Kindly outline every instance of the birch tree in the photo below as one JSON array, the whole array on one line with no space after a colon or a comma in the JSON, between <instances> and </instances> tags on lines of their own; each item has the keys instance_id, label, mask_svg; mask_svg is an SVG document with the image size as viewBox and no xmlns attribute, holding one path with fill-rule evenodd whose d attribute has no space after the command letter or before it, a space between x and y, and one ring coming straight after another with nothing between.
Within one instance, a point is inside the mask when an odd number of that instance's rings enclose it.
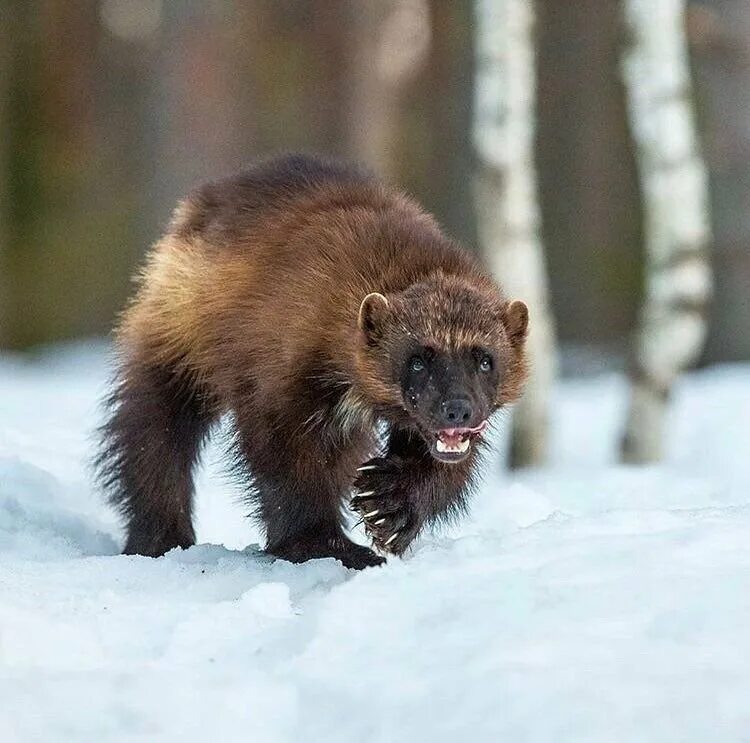
<instances>
[{"instance_id":1,"label":"birch tree","mask_svg":"<svg viewBox=\"0 0 750 743\"><path fill-rule=\"evenodd\" d=\"M632 133L636 146L645 220L646 276L645 294L631 361L631 401L622 444L622 458L629 462L657 461L663 456L667 405L671 388L680 372L699 357L706 334L706 309L712 284L708 252L709 237L707 179L697 140L691 102L691 82L685 30L685 0L623 0L630 42L622 63Z\"/></svg>"},{"instance_id":2,"label":"birch tree","mask_svg":"<svg viewBox=\"0 0 750 743\"><path fill-rule=\"evenodd\" d=\"M555 373L554 329L549 306L548 283L540 235L534 155L536 79L532 0L476 0L476 63L474 141L478 166L476 193L479 239L488 264L500 283L512 298L522 299L529 306L531 319L528 345L530 376L526 392L513 413L511 466L538 465L545 461L548 444L548 414L551 386Z\"/></svg>"}]
</instances>

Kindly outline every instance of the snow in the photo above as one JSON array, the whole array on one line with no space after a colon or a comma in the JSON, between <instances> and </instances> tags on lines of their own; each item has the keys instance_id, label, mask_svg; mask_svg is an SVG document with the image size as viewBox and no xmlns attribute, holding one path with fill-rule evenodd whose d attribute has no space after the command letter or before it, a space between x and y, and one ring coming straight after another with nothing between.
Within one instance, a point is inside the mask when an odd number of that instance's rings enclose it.
<instances>
[{"instance_id":1,"label":"snow","mask_svg":"<svg viewBox=\"0 0 750 743\"><path fill-rule=\"evenodd\" d=\"M211 450L198 482L198 546L157 559L118 556L119 530L91 481L88 463L107 373L102 346L59 348L32 361L8 356L0 359L0 741L324 741L328 742L473 741L750 741L750 555L749 364L719 367L691 375L678 386L672 418L668 463L660 467L626 468L611 464L626 402L624 382L614 374L564 382L556 392L553 467L510 477L491 471L468 520L450 532L424 537L407 559L356 574L330 559L294 566L262 555L257 531L244 519L238 488L222 476L218 444Z\"/></svg>"}]
</instances>

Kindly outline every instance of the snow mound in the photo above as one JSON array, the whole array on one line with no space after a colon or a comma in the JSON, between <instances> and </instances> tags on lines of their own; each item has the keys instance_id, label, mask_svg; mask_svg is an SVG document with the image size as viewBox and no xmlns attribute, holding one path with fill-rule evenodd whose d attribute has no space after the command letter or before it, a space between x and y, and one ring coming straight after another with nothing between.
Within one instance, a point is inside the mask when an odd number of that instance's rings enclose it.
<instances>
[{"instance_id":1,"label":"snow mound","mask_svg":"<svg viewBox=\"0 0 750 743\"><path fill-rule=\"evenodd\" d=\"M750 633L750 554L749 365L717 368L688 377L677 390L668 463L658 467L626 468L612 462L626 391L616 375L563 383L557 393L553 467L510 477L491 469L469 519L450 531L424 537L407 559L356 574L330 559L296 566L263 555L257 530L245 520L239 492L221 474L219 446L212 450L198 479L198 546L157 559L118 556L119 533L115 519L92 483L88 466L106 372L101 348L76 347L29 363L10 358L0 362L0 741L42 741L300 741L391 743L402 739L454 742L461 736L480 741L744 741L750 729Z\"/></svg>"}]
</instances>

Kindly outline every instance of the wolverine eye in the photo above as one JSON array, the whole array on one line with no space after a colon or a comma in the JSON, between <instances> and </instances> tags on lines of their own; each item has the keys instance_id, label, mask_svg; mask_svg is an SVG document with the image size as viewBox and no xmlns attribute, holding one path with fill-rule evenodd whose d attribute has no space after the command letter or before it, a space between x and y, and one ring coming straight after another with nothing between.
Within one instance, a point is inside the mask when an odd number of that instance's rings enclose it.
<instances>
[{"instance_id":1,"label":"wolverine eye","mask_svg":"<svg viewBox=\"0 0 750 743\"><path fill-rule=\"evenodd\" d=\"M423 360L418 356L414 356L410 362L410 367L411 371L416 372L420 372L425 369L425 365Z\"/></svg>"},{"instance_id":2,"label":"wolverine eye","mask_svg":"<svg viewBox=\"0 0 750 743\"><path fill-rule=\"evenodd\" d=\"M479 369L483 372L487 372L491 371L492 367L492 360L490 356L486 355L481 358L479 365Z\"/></svg>"}]
</instances>

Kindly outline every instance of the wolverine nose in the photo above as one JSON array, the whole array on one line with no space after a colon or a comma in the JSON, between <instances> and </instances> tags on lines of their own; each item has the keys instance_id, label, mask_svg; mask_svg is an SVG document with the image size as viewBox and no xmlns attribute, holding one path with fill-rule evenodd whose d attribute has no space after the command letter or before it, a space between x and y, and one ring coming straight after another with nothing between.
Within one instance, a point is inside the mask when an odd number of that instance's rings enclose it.
<instances>
[{"instance_id":1,"label":"wolverine nose","mask_svg":"<svg viewBox=\"0 0 750 743\"><path fill-rule=\"evenodd\" d=\"M465 399L453 399L442 402L441 409L443 421L453 427L459 427L467 424L473 414L473 409L469 400Z\"/></svg>"}]
</instances>

